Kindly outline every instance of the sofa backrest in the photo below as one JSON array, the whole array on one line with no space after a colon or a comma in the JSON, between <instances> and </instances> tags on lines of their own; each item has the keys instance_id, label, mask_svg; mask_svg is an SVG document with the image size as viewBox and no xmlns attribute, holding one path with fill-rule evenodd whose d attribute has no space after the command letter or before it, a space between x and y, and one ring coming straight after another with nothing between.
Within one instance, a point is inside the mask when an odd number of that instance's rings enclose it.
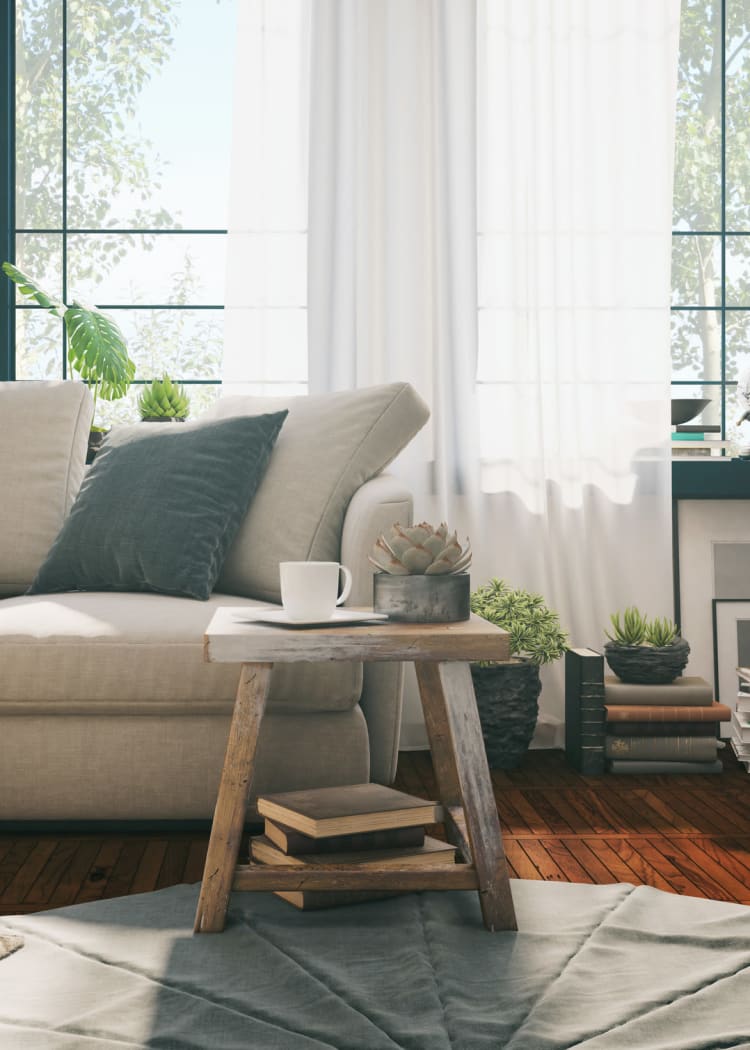
<instances>
[{"instance_id":1,"label":"sofa backrest","mask_svg":"<svg viewBox=\"0 0 750 1050\"><path fill-rule=\"evenodd\" d=\"M289 398L229 397L220 400L209 414L215 417L272 412L288 407L289 412L273 452L266 473L228 555L215 590L275 602L280 601L278 563L287 560L339 560L343 522L348 503L357 489L391 462L429 419L429 408L408 383L397 383L351 391Z\"/></svg>"},{"instance_id":2,"label":"sofa backrest","mask_svg":"<svg viewBox=\"0 0 750 1050\"><path fill-rule=\"evenodd\" d=\"M87 387L79 382L16 381L0 383L0 547L0 596L22 594L31 583L60 529L81 484L93 411L93 400Z\"/></svg>"}]
</instances>

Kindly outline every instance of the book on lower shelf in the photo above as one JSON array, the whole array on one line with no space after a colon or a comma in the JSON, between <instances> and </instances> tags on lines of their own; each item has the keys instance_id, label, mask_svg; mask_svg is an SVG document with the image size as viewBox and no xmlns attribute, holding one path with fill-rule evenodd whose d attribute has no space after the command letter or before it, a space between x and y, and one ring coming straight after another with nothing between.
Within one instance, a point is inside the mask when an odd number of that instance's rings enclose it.
<instances>
[{"instance_id":1,"label":"book on lower shelf","mask_svg":"<svg viewBox=\"0 0 750 1050\"><path fill-rule=\"evenodd\" d=\"M257 811L264 817L315 838L400 827L439 823L443 820L442 806L377 783L367 783L345 786L302 790L259 796L257 800Z\"/></svg>"},{"instance_id":2,"label":"book on lower shelf","mask_svg":"<svg viewBox=\"0 0 750 1050\"><path fill-rule=\"evenodd\" d=\"M730 730L732 738L737 740L738 743L747 744L750 748L750 712L745 711L735 710L732 714Z\"/></svg>"},{"instance_id":3,"label":"book on lower shelf","mask_svg":"<svg viewBox=\"0 0 750 1050\"><path fill-rule=\"evenodd\" d=\"M251 840L251 859L261 864L300 867L325 865L330 866L353 866L365 868L421 868L455 863L455 846L426 835L421 846L407 848L362 850L342 852L296 855L285 853L264 836L253 836Z\"/></svg>"},{"instance_id":4,"label":"book on lower shelf","mask_svg":"<svg viewBox=\"0 0 750 1050\"><path fill-rule=\"evenodd\" d=\"M635 705L605 704L607 722L623 723L627 722L658 723L712 723L729 722L732 712L728 705L714 701L711 705L697 706L686 706L669 704Z\"/></svg>"},{"instance_id":5,"label":"book on lower shelf","mask_svg":"<svg viewBox=\"0 0 750 1050\"><path fill-rule=\"evenodd\" d=\"M274 895L288 902L301 910L319 910L365 903L403 895L400 891L359 891L341 890L329 891L302 890L298 891L274 891Z\"/></svg>"},{"instance_id":6,"label":"book on lower shelf","mask_svg":"<svg viewBox=\"0 0 750 1050\"><path fill-rule=\"evenodd\" d=\"M323 838L314 838L281 824L265 819L264 834L278 849L285 853L298 855L379 849L392 849L412 847L420 847L425 839L424 827L419 825L368 832L356 832L351 834L330 836Z\"/></svg>"}]
</instances>

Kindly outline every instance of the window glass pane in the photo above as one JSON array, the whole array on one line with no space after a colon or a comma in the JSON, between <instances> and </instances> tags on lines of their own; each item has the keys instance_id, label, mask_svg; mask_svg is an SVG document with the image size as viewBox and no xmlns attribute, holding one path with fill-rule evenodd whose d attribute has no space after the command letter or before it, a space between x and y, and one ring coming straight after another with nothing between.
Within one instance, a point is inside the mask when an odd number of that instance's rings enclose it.
<instances>
[{"instance_id":1,"label":"window glass pane","mask_svg":"<svg viewBox=\"0 0 750 1050\"><path fill-rule=\"evenodd\" d=\"M726 314L726 378L728 382L735 382L741 369L746 363L750 365L750 310L734 311L729 310Z\"/></svg>"},{"instance_id":2,"label":"window glass pane","mask_svg":"<svg viewBox=\"0 0 750 1050\"><path fill-rule=\"evenodd\" d=\"M16 314L16 378L20 380L50 380L62 378L63 333L61 320L40 309L17 309Z\"/></svg>"},{"instance_id":3,"label":"window glass pane","mask_svg":"<svg viewBox=\"0 0 750 1050\"><path fill-rule=\"evenodd\" d=\"M130 355L137 367L136 378L148 380L167 374L172 378L189 379L216 379L220 378L223 337L223 310L149 310L113 310L110 314L122 331Z\"/></svg>"},{"instance_id":4,"label":"window glass pane","mask_svg":"<svg viewBox=\"0 0 750 1050\"><path fill-rule=\"evenodd\" d=\"M676 306L721 306L721 241L719 237L703 236L683 236L672 237L672 303Z\"/></svg>"},{"instance_id":5,"label":"window glass pane","mask_svg":"<svg viewBox=\"0 0 750 1050\"><path fill-rule=\"evenodd\" d=\"M219 0L209 4L204 0L137 0L91 0L70 5L68 18L69 222L75 228L110 226L149 228L159 227L225 228L227 211L235 0Z\"/></svg>"},{"instance_id":6,"label":"window glass pane","mask_svg":"<svg viewBox=\"0 0 750 1050\"><path fill-rule=\"evenodd\" d=\"M726 305L731 306L750 306L750 236L729 236L726 240Z\"/></svg>"},{"instance_id":7,"label":"window glass pane","mask_svg":"<svg viewBox=\"0 0 750 1050\"><path fill-rule=\"evenodd\" d=\"M16 237L16 254L15 265L51 296L62 299L62 236L54 234L23 234ZM16 290L16 302L28 304L33 301Z\"/></svg>"},{"instance_id":8,"label":"window glass pane","mask_svg":"<svg viewBox=\"0 0 750 1050\"><path fill-rule=\"evenodd\" d=\"M16 0L16 223L21 228L61 228L62 221L62 0Z\"/></svg>"},{"instance_id":9,"label":"window glass pane","mask_svg":"<svg viewBox=\"0 0 750 1050\"><path fill-rule=\"evenodd\" d=\"M701 311L681 310L672 312L672 380L721 380L721 320L719 311L709 310Z\"/></svg>"},{"instance_id":10,"label":"window glass pane","mask_svg":"<svg viewBox=\"0 0 750 1050\"><path fill-rule=\"evenodd\" d=\"M142 235L80 234L68 238L69 286L71 294L85 301L101 304L204 304L221 305L224 299L226 237L222 235Z\"/></svg>"},{"instance_id":11,"label":"window glass pane","mask_svg":"<svg viewBox=\"0 0 750 1050\"><path fill-rule=\"evenodd\" d=\"M726 224L728 230L750 230L750 153L748 135L748 114L750 110L750 4L745 0L727 0L726 81Z\"/></svg>"},{"instance_id":12,"label":"window glass pane","mask_svg":"<svg viewBox=\"0 0 750 1050\"><path fill-rule=\"evenodd\" d=\"M676 124L674 201L674 224L676 229L715 230L720 229L721 207L721 4L718 0L682 0Z\"/></svg>"}]
</instances>

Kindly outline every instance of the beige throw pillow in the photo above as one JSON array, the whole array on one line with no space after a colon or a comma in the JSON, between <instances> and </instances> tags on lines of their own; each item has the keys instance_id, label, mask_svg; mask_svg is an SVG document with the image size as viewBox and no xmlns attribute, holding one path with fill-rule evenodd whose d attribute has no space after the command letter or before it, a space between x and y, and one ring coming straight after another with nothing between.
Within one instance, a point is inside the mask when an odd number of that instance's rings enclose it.
<instances>
[{"instance_id":1,"label":"beige throw pillow","mask_svg":"<svg viewBox=\"0 0 750 1050\"><path fill-rule=\"evenodd\" d=\"M391 462L429 419L429 408L408 383L397 383L345 392L289 398L228 397L219 401L209 414L214 417L267 413L288 408L289 414L277 442L266 473L226 559L215 590L279 603L279 562L286 560L338 560L344 515L354 492Z\"/></svg>"}]
</instances>

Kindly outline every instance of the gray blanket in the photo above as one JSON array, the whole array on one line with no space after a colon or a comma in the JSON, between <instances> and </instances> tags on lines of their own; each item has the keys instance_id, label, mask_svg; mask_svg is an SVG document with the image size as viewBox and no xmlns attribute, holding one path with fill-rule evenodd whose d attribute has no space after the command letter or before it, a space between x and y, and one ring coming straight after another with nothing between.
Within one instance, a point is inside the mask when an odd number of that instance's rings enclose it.
<instances>
[{"instance_id":1,"label":"gray blanket","mask_svg":"<svg viewBox=\"0 0 750 1050\"><path fill-rule=\"evenodd\" d=\"M269 894L234 894L224 934L191 936L198 887L188 886L3 920L4 928L25 938L25 947L0 962L0 1047L4 1050L116 1050L144 1047L189 1050L499 1050L705 1050L750 1046L750 908L665 894L649 888L513 882L520 932L491 935L482 928L476 894L451 892L414 895L321 912L302 913Z\"/></svg>"}]
</instances>

